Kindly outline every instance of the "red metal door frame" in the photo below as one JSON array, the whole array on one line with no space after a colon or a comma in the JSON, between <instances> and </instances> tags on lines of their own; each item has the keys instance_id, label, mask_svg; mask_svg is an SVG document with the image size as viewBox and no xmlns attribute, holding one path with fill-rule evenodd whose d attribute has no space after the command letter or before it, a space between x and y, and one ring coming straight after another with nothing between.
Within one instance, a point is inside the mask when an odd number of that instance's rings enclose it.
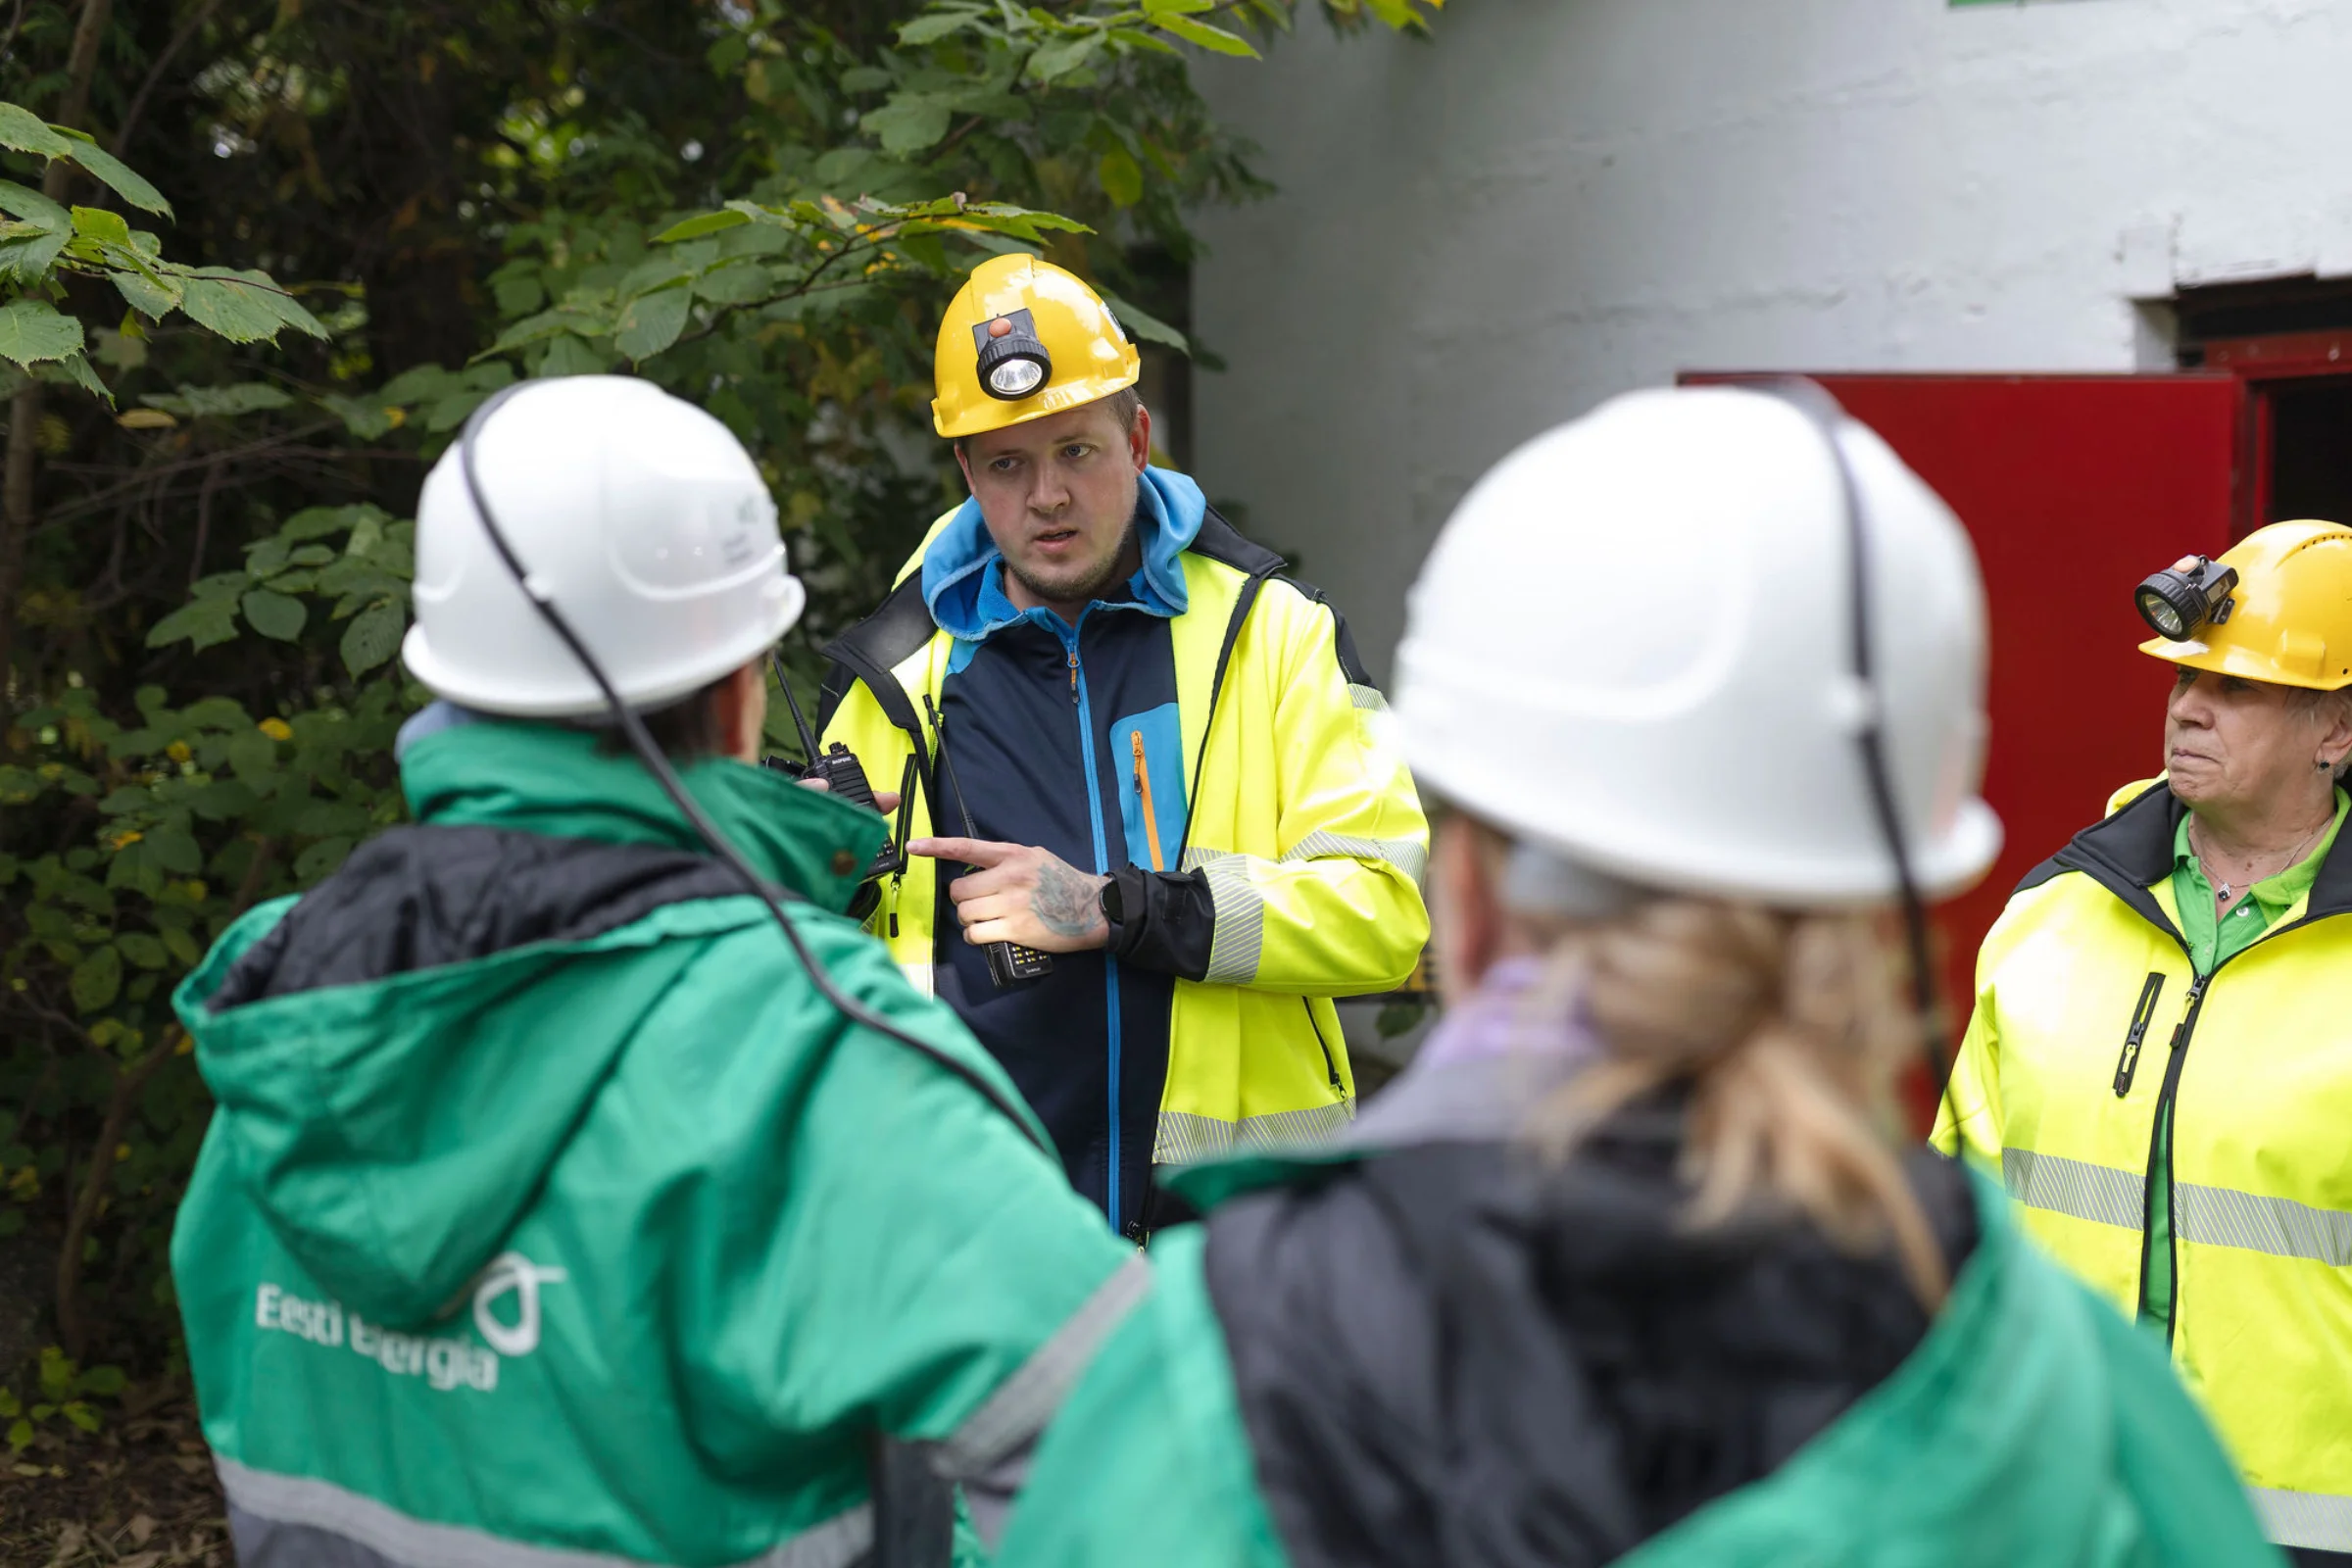
<instances>
[{"instance_id":1,"label":"red metal door frame","mask_svg":"<svg viewBox=\"0 0 2352 1568\"><path fill-rule=\"evenodd\" d=\"M2245 388L2244 440L2246 463L2240 485L2239 510L2233 535L2240 538L2271 519L2275 444L2275 394L2284 385L2352 374L2352 331L2315 331L2220 340L2205 345L2205 368L2237 376Z\"/></svg>"}]
</instances>

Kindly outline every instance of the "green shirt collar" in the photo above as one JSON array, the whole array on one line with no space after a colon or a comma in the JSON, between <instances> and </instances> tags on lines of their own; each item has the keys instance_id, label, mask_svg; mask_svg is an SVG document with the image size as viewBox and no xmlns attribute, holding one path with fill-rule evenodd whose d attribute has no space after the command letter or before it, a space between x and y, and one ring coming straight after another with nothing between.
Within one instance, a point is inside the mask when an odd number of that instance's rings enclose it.
<instances>
[{"instance_id":1,"label":"green shirt collar","mask_svg":"<svg viewBox=\"0 0 2352 1568\"><path fill-rule=\"evenodd\" d=\"M429 732L406 748L401 759L403 788L417 821L438 825L476 825L614 843L657 844L702 853L702 841L634 756L601 754L597 734L557 724L484 718ZM687 790L757 872L831 910L843 910L888 832L888 823L874 812L796 785L780 773L726 759L706 759L678 769Z\"/></svg>"},{"instance_id":2,"label":"green shirt collar","mask_svg":"<svg viewBox=\"0 0 2352 1568\"><path fill-rule=\"evenodd\" d=\"M2243 948L2308 897L2344 822L2352 797L2338 787L2333 820L2308 855L2296 864L2251 885L2245 898L2226 916L2216 918L2213 890L2188 842L2193 813L2184 811L2175 829L2172 882L2181 932L2200 974Z\"/></svg>"}]
</instances>

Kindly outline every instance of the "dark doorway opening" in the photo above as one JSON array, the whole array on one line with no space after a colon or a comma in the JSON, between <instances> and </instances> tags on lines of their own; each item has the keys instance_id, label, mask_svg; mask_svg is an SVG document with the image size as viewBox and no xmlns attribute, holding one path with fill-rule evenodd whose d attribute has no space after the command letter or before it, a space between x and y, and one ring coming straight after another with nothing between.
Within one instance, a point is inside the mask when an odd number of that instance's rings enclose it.
<instances>
[{"instance_id":1,"label":"dark doorway opening","mask_svg":"<svg viewBox=\"0 0 2352 1568\"><path fill-rule=\"evenodd\" d=\"M2263 522L2306 517L2352 523L2352 376L2334 375L2273 381L2263 387L2269 407L2268 502Z\"/></svg>"}]
</instances>

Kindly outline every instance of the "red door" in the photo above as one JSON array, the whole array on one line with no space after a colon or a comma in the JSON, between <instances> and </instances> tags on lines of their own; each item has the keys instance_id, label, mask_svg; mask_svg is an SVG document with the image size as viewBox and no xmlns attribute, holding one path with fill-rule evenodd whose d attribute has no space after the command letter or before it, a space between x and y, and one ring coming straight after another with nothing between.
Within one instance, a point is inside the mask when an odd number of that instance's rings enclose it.
<instances>
[{"instance_id":1,"label":"red door","mask_svg":"<svg viewBox=\"0 0 2352 1568\"><path fill-rule=\"evenodd\" d=\"M2018 880L2101 813L2112 791L2160 770L2163 707L2171 670L2135 651L2148 634L2131 595L2139 579L2184 553L2220 554L2235 536L2244 397L2241 381L2225 373L2131 375L1817 375L1853 416L1874 427L1965 521L1981 560L1991 618L1990 736L1985 794L2006 829L2003 854L1982 885L1938 909L1947 996L1958 1023L1967 1017L1976 950ZM1686 381L1740 379L1727 374L1691 374Z\"/></svg>"}]
</instances>

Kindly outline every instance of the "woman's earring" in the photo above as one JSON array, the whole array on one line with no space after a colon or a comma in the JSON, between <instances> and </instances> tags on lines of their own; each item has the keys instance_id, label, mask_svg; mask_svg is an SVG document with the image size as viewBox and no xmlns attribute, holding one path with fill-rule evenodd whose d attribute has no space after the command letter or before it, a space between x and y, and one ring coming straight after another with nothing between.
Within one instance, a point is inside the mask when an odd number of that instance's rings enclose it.
<instances>
[{"instance_id":1,"label":"woman's earring","mask_svg":"<svg viewBox=\"0 0 2352 1568\"><path fill-rule=\"evenodd\" d=\"M2315 759L2315 768L2324 771L2331 769L2334 764L2325 758Z\"/></svg>"}]
</instances>

